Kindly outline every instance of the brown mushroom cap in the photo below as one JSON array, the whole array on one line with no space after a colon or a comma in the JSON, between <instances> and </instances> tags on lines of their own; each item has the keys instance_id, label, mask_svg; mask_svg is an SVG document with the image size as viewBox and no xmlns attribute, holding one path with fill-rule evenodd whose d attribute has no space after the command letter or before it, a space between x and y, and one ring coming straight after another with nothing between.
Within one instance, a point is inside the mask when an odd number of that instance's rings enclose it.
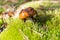
<instances>
[{"instance_id":1,"label":"brown mushroom cap","mask_svg":"<svg viewBox=\"0 0 60 40\"><path fill-rule=\"evenodd\" d=\"M37 13L36 12L32 7L31 7L29 7L25 9L31 17L32 16Z\"/></svg>"},{"instance_id":2,"label":"brown mushroom cap","mask_svg":"<svg viewBox=\"0 0 60 40\"><path fill-rule=\"evenodd\" d=\"M19 16L21 19L25 19L32 16L37 13L32 7L27 7L29 8L24 9L20 12Z\"/></svg>"}]
</instances>

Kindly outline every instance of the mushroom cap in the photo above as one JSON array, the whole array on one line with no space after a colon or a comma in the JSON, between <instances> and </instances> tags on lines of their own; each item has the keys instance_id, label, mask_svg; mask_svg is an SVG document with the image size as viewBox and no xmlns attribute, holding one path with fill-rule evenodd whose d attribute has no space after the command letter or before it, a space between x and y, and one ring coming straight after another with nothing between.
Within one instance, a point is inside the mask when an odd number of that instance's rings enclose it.
<instances>
[{"instance_id":1,"label":"mushroom cap","mask_svg":"<svg viewBox=\"0 0 60 40\"><path fill-rule=\"evenodd\" d=\"M27 19L27 18L32 16L37 13L32 7L28 7L28 8L21 10L20 14L19 15L20 18L23 19Z\"/></svg>"},{"instance_id":2,"label":"mushroom cap","mask_svg":"<svg viewBox=\"0 0 60 40\"><path fill-rule=\"evenodd\" d=\"M22 11L19 16L19 18L24 19L28 18L29 16L29 14L27 13L28 12Z\"/></svg>"}]
</instances>

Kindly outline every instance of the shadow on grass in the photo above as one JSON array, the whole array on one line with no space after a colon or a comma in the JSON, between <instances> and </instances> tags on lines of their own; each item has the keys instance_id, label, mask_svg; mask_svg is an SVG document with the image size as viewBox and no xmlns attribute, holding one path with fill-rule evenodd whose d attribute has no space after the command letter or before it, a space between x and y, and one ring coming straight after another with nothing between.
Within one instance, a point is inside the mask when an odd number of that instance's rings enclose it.
<instances>
[{"instance_id":1,"label":"shadow on grass","mask_svg":"<svg viewBox=\"0 0 60 40\"><path fill-rule=\"evenodd\" d=\"M34 23L37 23L38 25L38 30L42 27L45 31L47 28L46 27L46 23L49 19L50 22L51 20L54 16L51 14L49 15L38 15L38 17L36 17Z\"/></svg>"},{"instance_id":2,"label":"shadow on grass","mask_svg":"<svg viewBox=\"0 0 60 40\"><path fill-rule=\"evenodd\" d=\"M39 23L39 21L41 25L46 24L46 23L49 19L49 22L53 17L53 15L41 15L35 18L36 20L34 21Z\"/></svg>"}]
</instances>

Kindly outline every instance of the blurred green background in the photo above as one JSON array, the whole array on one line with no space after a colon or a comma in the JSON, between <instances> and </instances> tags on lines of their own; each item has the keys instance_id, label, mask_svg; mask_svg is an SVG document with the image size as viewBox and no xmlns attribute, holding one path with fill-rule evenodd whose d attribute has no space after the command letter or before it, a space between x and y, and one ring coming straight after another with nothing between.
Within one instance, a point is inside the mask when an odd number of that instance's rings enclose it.
<instances>
[{"instance_id":1,"label":"blurred green background","mask_svg":"<svg viewBox=\"0 0 60 40\"><path fill-rule=\"evenodd\" d=\"M4 29L4 31L0 33L0 40L60 40L60 4L59 3L51 3L50 0L48 0L48 2L43 2L41 3L39 1L35 2L36 0L16 0L16 2L15 1L6 1L4 0L4 3L3 0L0 1L0 5L2 9L0 9L1 11L0 12L5 11L3 10L4 8L2 6L4 6L5 7L5 5L10 6L8 7L9 8L9 7L15 7L18 8L19 6L24 4L25 6L24 7L33 7L37 11L38 14L38 17L35 17L36 20L36 22L33 22L31 19L26 20L26 22L24 22L23 20L21 20L22 19L16 18L16 19L13 19L11 18L11 19L7 19L3 21L8 21L9 20L10 22L7 22L8 24L6 29ZM44 8L45 10L40 10L41 7ZM30 1L33 1L33 2L30 2ZM2 24L2 21L0 23ZM53 10L51 8L53 8ZM25 3L27 3L25 4ZM35 6L35 5L37 5ZM22 6L23 7L23 6Z\"/></svg>"}]
</instances>

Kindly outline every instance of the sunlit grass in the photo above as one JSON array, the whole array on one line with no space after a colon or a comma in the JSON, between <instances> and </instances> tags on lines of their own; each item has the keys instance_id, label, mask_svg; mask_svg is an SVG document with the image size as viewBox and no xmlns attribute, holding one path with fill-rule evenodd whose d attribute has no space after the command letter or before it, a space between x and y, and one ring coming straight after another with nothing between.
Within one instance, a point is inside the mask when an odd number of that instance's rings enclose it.
<instances>
[{"instance_id":1,"label":"sunlit grass","mask_svg":"<svg viewBox=\"0 0 60 40\"><path fill-rule=\"evenodd\" d=\"M9 22L7 22L8 24L6 29L4 29L4 31L2 33L0 33L0 38L1 40L59 40L60 39L60 8L58 9L58 8L52 11L51 10L47 10L47 11L45 10L43 11L43 10L39 10L37 9L37 11L39 15L38 15L38 17L36 17L36 21L34 23L33 20L30 20L30 19L26 20L26 22L23 21L23 20L17 18L17 19L12 19L12 21L10 21L10 23ZM34 6L34 4L30 4L31 7L33 7L33 8L38 8ZM45 6L45 7L48 7L51 6L51 4L49 6ZM25 5L26 7L30 5L27 5L27 6ZM35 5L39 3L37 3ZM6 21L8 21L6 20ZM29 4L29 3L28 3ZM34 6L34 7L33 6ZM38 6L39 7L39 6Z\"/></svg>"}]
</instances>

